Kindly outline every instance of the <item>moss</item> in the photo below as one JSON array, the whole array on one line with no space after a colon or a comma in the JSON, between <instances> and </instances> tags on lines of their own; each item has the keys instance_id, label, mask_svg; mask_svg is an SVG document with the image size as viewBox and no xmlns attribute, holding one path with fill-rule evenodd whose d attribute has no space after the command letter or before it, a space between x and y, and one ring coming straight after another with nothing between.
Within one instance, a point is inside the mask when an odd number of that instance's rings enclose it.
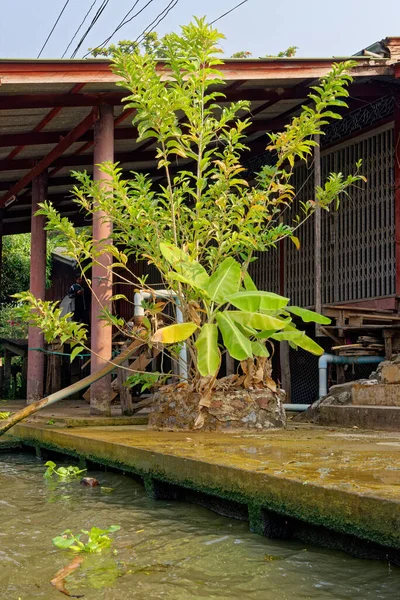
<instances>
[{"instance_id":1,"label":"moss","mask_svg":"<svg viewBox=\"0 0 400 600\"><path fill-rule=\"evenodd\" d=\"M338 484L324 485L324 480L309 483L287 474L281 476L255 468L247 457L240 462L234 454L229 452L236 443L252 451L255 442L252 437L210 435L197 437L195 442L188 437L162 435L157 432L141 432L131 429L123 431L116 427L106 432L91 429L79 431L51 430L35 426L19 426L20 438L24 443L63 453L134 474L143 478L148 495L153 498L174 497L175 492L165 486L174 486L248 506L250 526L252 531L273 537L286 537L291 535L288 518L294 519L394 548L400 548L400 538L399 527L400 519L398 498L390 498L389 488L382 485L382 497L377 493L369 495L342 488ZM199 455L188 451L188 441L198 445L200 439L204 442ZM319 465L326 464L319 452ZM275 436L274 442L281 444L281 440ZM204 440L208 440L210 449L206 448ZM326 440L319 440L318 444L326 444Z\"/></svg>"}]
</instances>

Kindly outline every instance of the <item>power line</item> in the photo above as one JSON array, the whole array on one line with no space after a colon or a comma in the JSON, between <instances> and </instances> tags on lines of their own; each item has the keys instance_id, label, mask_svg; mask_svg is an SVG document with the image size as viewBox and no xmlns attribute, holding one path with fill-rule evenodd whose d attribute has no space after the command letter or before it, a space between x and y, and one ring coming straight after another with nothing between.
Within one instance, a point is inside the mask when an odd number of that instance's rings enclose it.
<instances>
[{"instance_id":1,"label":"power line","mask_svg":"<svg viewBox=\"0 0 400 600\"><path fill-rule=\"evenodd\" d=\"M145 29L136 39L135 42L141 41L144 39L145 35L153 31L166 17L169 13L177 4L180 0L171 0L167 6L164 9Z\"/></svg>"},{"instance_id":2,"label":"power line","mask_svg":"<svg viewBox=\"0 0 400 600\"><path fill-rule=\"evenodd\" d=\"M54 24L43 45L37 57L37 58L41 58L40 57L50 38L55 29L65 10L70 0L66 0L66 1Z\"/></svg>"},{"instance_id":3,"label":"power line","mask_svg":"<svg viewBox=\"0 0 400 600\"><path fill-rule=\"evenodd\" d=\"M210 23L210 25L211 25L222 19L224 17L231 13L238 8L247 2L248 2L248 0L244 0L238 4L228 11L221 15Z\"/></svg>"},{"instance_id":4,"label":"power line","mask_svg":"<svg viewBox=\"0 0 400 600\"><path fill-rule=\"evenodd\" d=\"M101 48L105 46L120 29L135 18L145 10L154 0L149 0L144 6L128 19L127 18L138 4L139 0L136 0L133 6L123 18L118 25L110 35L100 44L95 47L97 48ZM90 51L83 56L83 59L90 54Z\"/></svg>"},{"instance_id":5,"label":"power line","mask_svg":"<svg viewBox=\"0 0 400 600\"><path fill-rule=\"evenodd\" d=\"M94 0L91 5L80 24L65 50L61 58L64 58L69 49L77 35L85 22L88 16L97 2L97 0Z\"/></svg>"},{"instance_id":6,"label":"power line","mask_svg":"<svg viewBox=\"0 0 400 600\"><path fill-rule=\"evenodd\" d=\"M103 0L102 4L101 4L93 18L89 26L85 32L82 37L71 56L71 58L74 58L81 47L84 41L102 14L109 3L110 0Z\"/></svg>"}]
</instances>

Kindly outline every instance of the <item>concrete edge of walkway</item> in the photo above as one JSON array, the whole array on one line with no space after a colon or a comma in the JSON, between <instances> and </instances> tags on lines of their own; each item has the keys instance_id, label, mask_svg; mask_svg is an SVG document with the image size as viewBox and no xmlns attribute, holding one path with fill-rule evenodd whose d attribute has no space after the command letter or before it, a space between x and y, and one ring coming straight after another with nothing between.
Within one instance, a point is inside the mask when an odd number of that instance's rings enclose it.
<instances>
[{"instance_id":1,"label":"concrete edge of walkway","mask_svg":"<svg viewBox=\"0 0 400 600\"><path fill-rule=\"evenodd\" d=\"M390 500L340 489L312 484L307 485L295 479L242 469L179 456L165 452L142 448L85 436L84 432L80 435L72 435L66 430L54 429L22 424L14 428L15 439L24 444L66 454L74 457L135 474L142 478L147 492L152 497L168 497L164 488L160 493L159 483L166 484L205 494L247 507L251 531L272 537L286 537L285 530L293 528L293 523L297 521L297 529L304 530L306 524L319 528L327 528L329 538L332 533L351 537L347 545L354 546L354 540L361 540L364 545L371 545L369 554L375 554L374 543L384 550L378 558L385 557L385 548L394 550L400 562L400 500ZM309 542L321 544L321 530L316 536L311 534ZM330 546L347 550L342 543L333 542Z\"/></svg>"}]
</instances>

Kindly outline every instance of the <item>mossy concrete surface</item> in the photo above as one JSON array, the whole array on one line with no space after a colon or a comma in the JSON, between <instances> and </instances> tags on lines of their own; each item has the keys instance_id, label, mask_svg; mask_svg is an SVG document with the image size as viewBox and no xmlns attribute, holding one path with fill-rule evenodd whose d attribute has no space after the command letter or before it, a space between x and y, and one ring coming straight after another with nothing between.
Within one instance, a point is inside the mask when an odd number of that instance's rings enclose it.
<instances>
[{"instance_id":1,"label":"mossy concrete surface","mask_svg":"<svg viewBox=\"0 0 400 600\"><path fill-rule=\"evenodd\" d=\"M14 449L22 447L21 443L12 436L10 435L5 435L1 437L0 438L0 453L3 452L7 452Z\"/></svg>"},{"instance_id":2,"label":"mossy concrete surface","mask_svg":"<svg viewBox=\"0 0 400 600\"><path fill-rule=\"evenodd\" d=\"M111 417L91 416L89 404L85 401L80 399L76 400L67 399L58 404L48 406L32 416L27 422L33 423L46 424L49 422L56 427L81 427L119 425L146 425L148 422L148 415L144 413L128 416L121 415L121 411L119 406L112 406ZM2 410L12 412L16 412L22 409L27 403L23 400L12 400L8 401L2 401Z\"/></svg>"},{"instance_id":3,"label":"mossy concrete surface","mask_svg":"<svg viewBox=\"0 0 400 600\"><path fill-rule=\"evenodd\" d=\"M148 431L137 427L98 427L70 429L62 429L36 424L20 424L13 429L13 435L28 444L62 452L136 473L143 477L181 486L248 505L253 530L257 530L255 515L267 510L341 533L348 534L392 548L400 549L400 434L338 430L303 425L262 433L197 433Z\"/></svg>"}]
</instances>

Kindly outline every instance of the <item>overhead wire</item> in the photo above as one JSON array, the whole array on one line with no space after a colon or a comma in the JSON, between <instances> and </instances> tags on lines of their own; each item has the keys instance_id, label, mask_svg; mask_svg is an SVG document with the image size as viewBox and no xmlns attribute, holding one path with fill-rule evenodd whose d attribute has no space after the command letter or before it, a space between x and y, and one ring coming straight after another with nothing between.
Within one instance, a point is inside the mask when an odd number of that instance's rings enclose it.
<instances>
[{"instance_id":1,"label":"overhead wire","mask_svg":"<svg viewBox=\"0 0 400 600\"><path fill-rule=\"evenodd\" d=\"M147 34L152 32L166 17L169 13L177 4L180 0L170 0L169 4L165 7L163 11L150 23L136 39L135 42L139 42L143 40Z\"/></svg>"},{"instance_id":2,"label":"overhead wire","mask_svg":"<svg viewBox=\"0 0 400 600\"><path fill-rule=\"evenodd\" d=\"M248 0L244 0L220 16L209 23L211 25L215 23L234 11L241 6L247 2L248 2Z\"/></svg>"},{"instance_id":3,"label":"overhead wire","mask_svg":"<svg viewBox=\"0 0 400 600\"><path fill-rule=\"evenodd\" d=\"M75 57L82 45L86 38L97 22L108 5L110 0L103 0L101 4L93 18L90 24L77 45L70 58L75 58Z\"/></svg>"},{"instance_id":4,"label":"overhead wire","mask_svg":"<svg viewBox=\"0 0 400 600\"><path fill-rule=\"evenodd\" d=\"M88 16L97 2L99 0L94 0L85 15L70 41L63 54L61 58L64 58L70 47L78 34L85 22Z\"/></svg>"},{"instance_id":5,"label":"overhead wire","mask_svg":"<svg viewBox=\"0 0 400 600\"><path fill-rule=\"evenodd\" d=\"M66 0L66 1L56 20L45 41L38 55L37 54L37 58L40 58L41 55L46 46L56 27L62 16L70 1L71 0Z\"/></svg>"},{"instance_id":6,"label":"overhead wire","mask_svg":"<svg viewBox=\"0 0 400 600\"><path fill-rule=\"evenodd\" d=\"M95 47L97 48L101 48L105 46L120 29L130 22L145 10L154 0L148 0L144 6L128 19L127 17L129 16L137 5L140 0L136 0L134 4L131 8L125 15L117 26L111 34L100 44ZM83 57L84 58L90 54L88 51Z\"/></svg>"}]
</instances>

